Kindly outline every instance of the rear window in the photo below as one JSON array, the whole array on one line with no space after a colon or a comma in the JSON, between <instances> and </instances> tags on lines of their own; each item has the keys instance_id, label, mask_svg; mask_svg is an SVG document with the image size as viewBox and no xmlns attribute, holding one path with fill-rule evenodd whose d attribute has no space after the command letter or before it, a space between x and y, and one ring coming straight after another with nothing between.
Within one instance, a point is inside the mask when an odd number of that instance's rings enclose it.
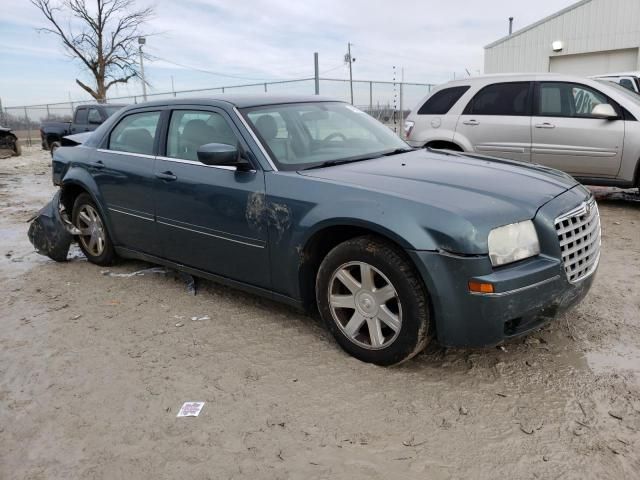
<instances>
[{"instance_id":1,"label":"rear window","mask_svg":"<svg viewBox=\"0 0 640 480\"><path fill-rule=\"evenodd\" d=\"M464 113L475 115L498 115L517 116L530 115L530 103L529 98L530 82L511 82L509 83L500 83L487 86L477 93L467 106Z\"/></svg>"},{"instance_id":2,"label":"rear window","mask_svg":"<svg viewBox=\"0 0 640 480\"><path fill-rule=\"evenodd\" d=\"M435 93L426 101L418 111L418 115L441 115L446 114L461 97L470 87L468 86L460 86L456 87L446 88Z\"/></svg>"}]
</instances>

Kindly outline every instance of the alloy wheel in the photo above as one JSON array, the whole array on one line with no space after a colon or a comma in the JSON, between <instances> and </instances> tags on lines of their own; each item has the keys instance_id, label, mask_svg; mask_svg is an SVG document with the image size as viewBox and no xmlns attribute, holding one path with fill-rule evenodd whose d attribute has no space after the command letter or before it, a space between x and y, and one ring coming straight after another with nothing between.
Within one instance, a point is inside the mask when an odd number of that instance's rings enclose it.
<instances>
[{"instance_id":1,"label":"alloy wheel","mask_svg":"<svg viewBox=\"0 0 640 480\"><path fill-rule=\"evenodd\" d=\"M341 265L333 274L330 280L328 296L330 309L333 319L337 325L350 341L363 348L370 349L380 349L388 347L397 337L401 329L402 323L402 308L396 289L387 277L380 270L365 262L355 261Z\"/></svg>"},{"instance_id":2,"label":"alloy wheel","mask_svg":"<svg viewBox=\"0 0 640 480\"><path fill-rule=\"evenodd\" d=\"M99 214L93 206L86 204L81 207L77 217L77 223L76 227L80 230L79 239L85 250L93 256L98 257L104 252L106 240L106 236L105 229Z\"/></svg>"}]
</instances>

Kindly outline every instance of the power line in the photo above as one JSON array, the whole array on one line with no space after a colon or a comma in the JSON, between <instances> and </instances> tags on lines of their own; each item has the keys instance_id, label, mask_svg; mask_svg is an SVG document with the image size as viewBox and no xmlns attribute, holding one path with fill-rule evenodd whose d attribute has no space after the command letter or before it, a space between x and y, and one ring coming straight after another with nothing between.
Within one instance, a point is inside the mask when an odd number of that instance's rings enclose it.
<instances>
[{"instance_id":1,"label":"power line","mask_svg":"<svg viewBox=\"0 0 640 480\"><path fill-rule=\"evenodd\" d=\"M183 64L155 55L148 54L149 57L154 60L159 60L177 66L190 70L197 71L203 73L221 77L244 80L255 81L262 81L277 80L277 78L267 78L263 77L259 78L255 77L248 77L236 75L222 73L210 70L192 66Z\"/></svg>"}]
</instances>

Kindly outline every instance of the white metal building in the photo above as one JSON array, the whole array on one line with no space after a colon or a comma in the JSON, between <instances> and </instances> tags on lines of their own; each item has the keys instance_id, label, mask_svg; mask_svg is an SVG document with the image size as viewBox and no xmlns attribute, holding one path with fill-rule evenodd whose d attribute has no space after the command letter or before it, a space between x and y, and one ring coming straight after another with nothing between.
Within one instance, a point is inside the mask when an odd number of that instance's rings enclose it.
<instances>
[{"instance_id":1,"label":"white metal building","mask_svg":"<svg viewBox=\"0 0 640 480\"><path fill-rule=\"evenodd\" d=\"M539 72L551 72L572 74L586 76L617 72L640 70L640 0L582 0L552 15L485 46L484 73Z\"/></svg>"}]
</instances>

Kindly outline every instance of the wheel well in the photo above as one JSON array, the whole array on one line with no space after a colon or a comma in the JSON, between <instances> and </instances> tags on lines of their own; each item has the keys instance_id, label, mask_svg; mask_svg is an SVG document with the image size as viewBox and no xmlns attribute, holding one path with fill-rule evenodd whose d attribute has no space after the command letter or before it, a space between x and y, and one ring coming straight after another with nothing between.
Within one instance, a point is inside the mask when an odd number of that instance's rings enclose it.
<instances>
[{"instance_id":1,"label":"wheel well","mask_svg":"<svg viewBox=\"0 0 640 480\"><path fill-rule=\"evenodd\" d=\"M88 193L84 188L76 184L67 184L62 187L62 193L61 191L60 201L70 216L72 212L74 203L76 199L80 194L84 193Z\"/></svg>"},{"instance_id":2,"label":"wheel well","mask_svg":"<svg viewBox=\"0 0 640 480\"><path fill-rule=\"evenodd\" d=\"M463 152L463 150L460 146L455 143L449 141L439 140L428 142L425 146L425 148L441 149L445 149L455 151Z\"/></svg>"},{"instance_id":3,"label":"wheel well","mask_svg":"<svg viewBox=\"0 0 640 480\"><path fill-rule=\"evenodd\" d=\"M302 250L300 256L301 265L299 273L300 289L301 299L306 310L311 310L315 308L316 301L315 288L316 276L321 263L324 258L333 248L347 240L357 237L367 235L372 235L396 246L398 250L404 253L404 250L398 243L387 237L369 229L362 227L344 225L342 226L331 226L317 232L311 237ZM413 264L410 258L407 255L407 260Z\"/></svg>"}]
</instances>

